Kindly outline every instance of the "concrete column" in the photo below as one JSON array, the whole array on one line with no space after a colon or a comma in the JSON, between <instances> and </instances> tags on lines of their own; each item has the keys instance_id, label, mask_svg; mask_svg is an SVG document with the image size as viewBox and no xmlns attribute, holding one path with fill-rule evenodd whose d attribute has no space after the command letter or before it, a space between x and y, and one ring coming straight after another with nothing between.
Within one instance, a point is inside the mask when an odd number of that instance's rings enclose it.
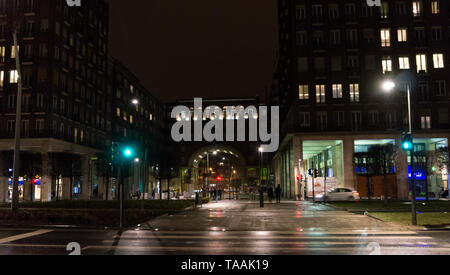
<instances>
[{"instance_id":1,"label":"concrete column","mask_svg":"<svg viewBox=\"0 0 450 275\"><path fill-rule=\"evenodd\" d=\"M99 195L99 199L106 200L106 195L108 191L106 182L107 180L106 176L101 176L99 177L98 178L98 185Z\"/></svg>"},{"instance_id":2,"label":"concrete column","mask_svg":"<svg viewBox=\"0 0 450 275\"><path fill-rule=\"evenodd\" d=\"M26 201L32 201L32 187L30 181L31 180L28 180L23 182L23 200Z\"/></svg>"},{"instance_id":3,"label":"concrete column","mask_svg":"<svg viewBox=\"0 0 450 275\"><path fill-rule=\"evenodd\" d=\"M354 165L354 141L353 137L347 136L349 137L344 137L343 142L343 151L344 157L343 155L344 176L344 187L351 188L356 188L356 179Z\"/></svg>"},{"instance_id":4,"label":"concrete column","mask_svg":"<svg viewBox=\"0 0 450 275\"><path fill-rule=\"evenodd\" d=\"M397 148L397 152L395 158L395 166L397 182L397 193L398 199L407 200L409 199L409 187L408 166L408 162L407 153L402 150L399 148ZM396 144L399 145L401 144L401 137L397 137L399 138L396 138Z\"/></svg>"},{"instance_id":5,"label":"concrete column","mask_svg":"<svg viewBox=\"0 0 450 275\"><path fill-rule=\"evenodd\" d=\"M9 200L8 195L8 190L9 180L7 176L0 175L0 203L3 203Z\"/></svg>"},{"instance_id":6,"label":"concrete column","mask_svg":"<svg viewBox=\"0 0 450 275\"><path fill-rule=\"evenodd\" d=\"M52 189L52 178L51 174L52 170L52 166L50 158L48 154L46 153L42 153L42 166L41 187L41 198L42 202L47 202L51 201Z\"/></svg>"},{"instance_id":7,"label":"concrete column","mask_svg":"<svg viewBox=\"0 0 450 275\"><path fill-rule=\"evenodd\" d=\"M333 166L334 176L337 178L339 187L343 187L345 186L344 173L344 164L343 151L343 147L342 143L333 147Z\"/></svg>"},{"instance_id":8,"label":"concrete column","mask_svg":"<svg viewBox=\"0 0 450 275\"><path fill-rule=\"evenodd\" d=\"M64 177L62 180L62 200L70 200L71 190L71 185L70 178L68 177Z\"/></svg>"},{"instance_id":9,"label":"concrete column","mask_svg":"<svg viewBox=\"0 0 450 275\"><path fill-rule=\"evenodd\" d=\"M3 203L7 201L8 199L8 177L3 173L6 173L8 168L6 164L7 162L4 160L5 156L3 153L0 153L0 203Z\"/></svg>"},{"instance_id":10,"label":"concrete column","mask_svg":"<svg viewBox=\"0 0 450 275\"><path fill-rule=\"evenodd\" d=\"M91 182L90 177L90 157L85 155L81 156L81 172L82 176L81 183L81 199L84 200L88 200L91 198L92 190Z\"/></svg>"},{"instance_id":11,"label":"concrete column","mask_svg":"<svg viewBox=\"0 0 450 275\"><path fill-rule=\"evenodd\" d=\"M294 135L293 140L293 151L294 171L294 175L292 175L293 179L292 180L295 184L295 200L303 200L304 190L303 192L304 187L302 183L300 187L300 185L299 181L297 179L297 175L304 175L303 162L303 142L301 138Z\"/></svg>"}]
</instances>

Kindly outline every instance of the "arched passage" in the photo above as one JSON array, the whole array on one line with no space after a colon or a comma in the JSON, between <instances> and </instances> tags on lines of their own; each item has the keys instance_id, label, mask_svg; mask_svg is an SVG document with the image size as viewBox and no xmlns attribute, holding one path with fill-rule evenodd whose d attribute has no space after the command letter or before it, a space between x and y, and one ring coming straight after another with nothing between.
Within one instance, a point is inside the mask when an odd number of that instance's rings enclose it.
<instances>
[{"instance_id":1,"label":"arched passage","mask_svg":"<svg viewBox=\"0 0 450 275\"><path fill-rule=\"evenodd\" d=\"M205 191L205 195L213 190L220 190L225 196L234 197L237 190L241 189L247 182L247 176L246 172L247 168L247 161L245 155L234 147L220 144L215 146L214 144L201 147L192 153L188 161L188 165L191 170L191 177L192 189Z\"/></svg>"}]
</instances>

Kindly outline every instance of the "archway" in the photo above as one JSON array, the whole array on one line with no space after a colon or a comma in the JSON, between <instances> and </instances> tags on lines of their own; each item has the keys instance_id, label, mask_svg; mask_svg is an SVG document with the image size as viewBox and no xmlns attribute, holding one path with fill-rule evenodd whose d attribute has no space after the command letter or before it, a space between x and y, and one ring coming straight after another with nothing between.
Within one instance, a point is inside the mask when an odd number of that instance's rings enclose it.
<instances>
[{"instance_id":1,"label":"archway","mask_svg":"<svg viewBox=\"0 0 450 275\"><path fill-rule=\"evenodd\" d=\"M236 198L237 192L243 188L247 182L247 161L245 155L235 148L231 146L220 144L213 144L201 147L194 152L190 157L188 161L192 186L192 191L202 191L204 196L211 196L217 190L222 194L222 198L228 198L226 199Z\"/></svg>"}]
</instances>

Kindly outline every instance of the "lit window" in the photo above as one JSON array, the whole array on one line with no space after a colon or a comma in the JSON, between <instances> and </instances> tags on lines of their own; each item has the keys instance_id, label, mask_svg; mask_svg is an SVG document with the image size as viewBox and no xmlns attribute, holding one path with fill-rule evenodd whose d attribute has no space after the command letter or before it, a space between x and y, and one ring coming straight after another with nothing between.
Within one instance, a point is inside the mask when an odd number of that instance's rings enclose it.
<instances>
[{"instance_id":1,"label":"lit window","mask_svg":"<svg viewBox=\"0 0 450 275\"><path fill-rule=\"evenodd\" d=\"M10 83L18 83L18 72L17 70L14 70L10 71Z\"/></svg>"},{"instance_id":2,"label":"lit window","mask_svg":"<svg viewBox=\"0 0 450 275\"><path fill-rule=\"evenodd\" d=\"M399 68L402 70L406 70L410 69L409 57L399 57Z\"/></svg>"},{"instance_id":3,"label":"lit window","mask_svg":"<svg viewBox=\"0 0 450 275\"><path fill-rule=\"evenodd\" d=\"M15 58L16 56L16 51L15 46L12 46L11 49L11 58ZM17 46L17 50L20 51L20 46Z\"/></svg>"},{"instance_id":4,"label":"lit window","mask_svg":"<svg viewBox=\"0 0 450 275\"><path fill-rule=\"evenodd\" d=\"M117 107L116 112L117 117L120 117L121 115L121 111L119 107L118 109Z\"/></svg>"},{"instance_id":5,"label":"lit window","mask_svg":"<svg viewBox=\"0 0 450 275\"><path fill-rule=\"evenodd\" d=\"M414 17L418 17L422 15L421 1L413 1L412 5L413 11L413 15Z\"/></svg>"},{"instance_id":6,"label":"lit window","mask_svg":"<svg viewBox=\"0 0 450 275\"><path fill-rule=\"evenodd\" d=\"M407 42L407 29L405 28L400 28L402 29L398 29L397 33L398 37L398 42Z\"/></svg>"},{"instance_id":7,"label":"lit window","mask_svg":"<svg viewBox=\"0 0 450 275\"><path fill-rule=\"evenodd\" d=\"M386 56L382 58L382 64L383 74L387 72L391 72L392 70L392 61L390 56Z\"/></svg>"},{"instance_id":8,"label":"lit window","mask_svg":"<svg viewBox=\"0 0 450 275\"><path fill-rule=\"evenodd\" d=\"M391 46L390 29L381 29L381 46L384 47L389 47Z\"/></svg>"},{"instance_id":9,"label":"lit window","mask_svg":"<svg viewBox=\"0 0 450 275\"><path fill-rule=\"evenodd\" d=\"M333 94L333 98L339 98L339 99L343 97L342 86L342 84L333 84L332 86Z\"/></svg>"},{"instance_id":10,"label":"lit window","mask_svg":"<svg viewBox=\"0 0 450 275\"><path fill-rule=\"evenodd\" d=\"M440 12L440 2L436 0L435 0L431 2L432 14L439 14Z\"/></svg>"},{"instance_id":11,"label":"lit window","mask_svg":"<svg viewBox=\"0 0 450 275\"><path fill-rule=\"evenodd\" d=\"M359 86L359 84L350 84L350 101L354 103L356 103L360 101Z\"/></svg>"},{"instance_id":12,"label":"lit window","mask_svg":"<svg viewBox=\"0 0 450 275\"><path fill-rule=\"evenodd\" d=\"M326 99L325 92L325 85L316 85L316 103L325 103Z\"/></svg>"},{"instance_id":13,"label":"lit window","mask_svg":"<svg viewBox=\"0 0 450 275\"><path fill-rule=\"evenodd\" d=\"M421 116L421 128L424 129L431 129L431 116Z\"/></svg>"},{"instance_id":14,"label":"lit window","mask_svg":"<svg viewBox=\"0 0 450 275\"><path fill-rule=\"evenodd\" d=\"M437 69L444 68L444 59L443 54L433 54L433 60L434 68Z\"/></svg>"},{"instance_id":15,"label":"lit window","mask_svg":"<svg viewBox=\"0 0 450 275\"><path fill-rule=\"evenodd\" d=\"M309 99L309 89L308 85L299 85L299 99L301 100L305 100Z\"/></svg>"},{"instance_id":16,"label":"lit window","mask_svg":"<svg viewBox=\"0 0 450 275\"><path fill-rule=\"evenodd\" d=\"M4 71L0 71L0 86L1 88L4 87Z\"/></svg>"},{"instance_id":17,"label":"lit window","mask_svg":"<svg viewBox=\"0 0 450 275\"><path fill-rule=\"evenodd\" d=\"M417 56L416 54L416 58L417 72L425 71L424 72L428 71L427 70L426 54L418 54Z\"/></svg>"}]
</instances>

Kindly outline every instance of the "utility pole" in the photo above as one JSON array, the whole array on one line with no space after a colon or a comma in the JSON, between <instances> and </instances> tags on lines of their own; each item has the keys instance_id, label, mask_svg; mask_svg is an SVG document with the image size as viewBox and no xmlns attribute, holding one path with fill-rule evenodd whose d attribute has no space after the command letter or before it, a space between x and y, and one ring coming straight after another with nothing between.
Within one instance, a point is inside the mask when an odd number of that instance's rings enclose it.
<instances>
[{"instance_id":1,"label":"utility pole","mask_svg":"<svg viewBox=\"0 0 450 275\"><path fill-rule=\"evenodd\" d=\"M312 162L312 168L313 166L312 175L313 173L312 178L312 185L313 199L314 204L315 202L315 175L316 177L315 173L316 169L315 170L314 162Z\"/></svg>"},{"instance_id":2,"label":"utility pole","mask_svg":"<svg viewBox=\"0 0 450 275\"><path fill-rule=\"evenodd\" d=\"M22 84L21 71L19 51L17 33L20 28L21 20L19 14L19 5L20 1L14 1L14 10L15 20L12 27L13 31L12 33L14 42L14 49L16 66L17 74L17 79L18 89L16 99L16 111L15 134L14 156L13 163L13 181L12 179L13 188L12 192L11 211L16 212L19 208L19 190L20 158L20 141L21 133L22 93Z\"/></svg>"}]
</instances>

